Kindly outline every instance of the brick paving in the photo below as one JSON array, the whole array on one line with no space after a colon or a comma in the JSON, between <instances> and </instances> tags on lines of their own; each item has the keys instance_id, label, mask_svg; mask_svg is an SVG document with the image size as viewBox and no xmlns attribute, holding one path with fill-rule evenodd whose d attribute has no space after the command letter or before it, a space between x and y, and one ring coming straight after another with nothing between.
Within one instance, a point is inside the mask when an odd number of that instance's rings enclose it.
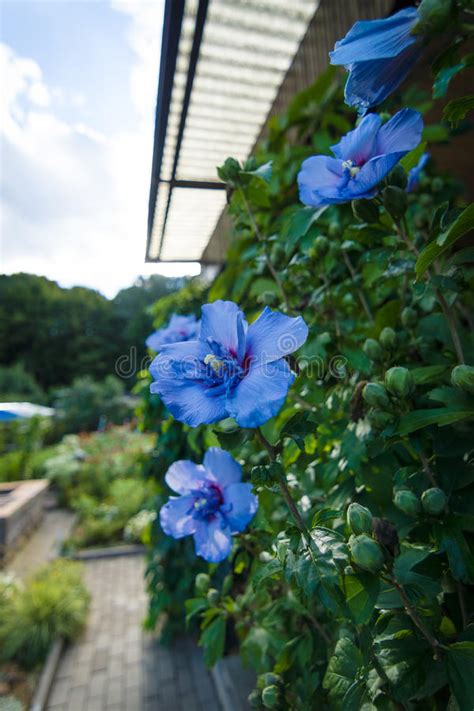
<instances>
[{"instance_id":1,"label":"brick paving","mask_svg":"<svg viewBox=\"0 0 474 711\"><path fill-rule=\"evenodd\" d=\"M192 639L183 638L169 648L161 646L152 636L142 630L141 624L145 614L147 602L143 579L144 561L141 556L125 556L114 558L91 560L85 563L85 579L92 595L91 610L86 630L80 640L66 649L58 668L47 706L48 711L221 711L212 679L204 666L200 650Z\"/></svg>"}]
</instances>

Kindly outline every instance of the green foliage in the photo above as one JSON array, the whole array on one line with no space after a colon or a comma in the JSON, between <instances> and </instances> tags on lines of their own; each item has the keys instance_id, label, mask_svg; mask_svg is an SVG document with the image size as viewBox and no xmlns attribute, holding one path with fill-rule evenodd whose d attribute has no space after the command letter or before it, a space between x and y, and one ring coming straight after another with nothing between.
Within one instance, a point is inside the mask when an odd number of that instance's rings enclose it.
<instances>
[{"instance_id":1,"label":"green foliage","mask_svg":"<svg viewBox=\"0 0 474 711\"><path fill-rule=\"evenodd\" d=\"M119 292L113 300L108 300L98 292L82 287L64 289L46 278L23 273L0 276L0 365L21 367L34 381L42 388L46 390L54 386L69 386L73 380L87 375L96 380L101 380L113 371L118 357L129 355L132 345L135 350L136 360L139 364L146 355L145 339L151 331L153 318L147 309L155 301L183 286L184 279L170 279L157 275L138 280L136 284ZM4 390L0 374L0 392ZM26 387L26 381L21 379L22 388ZM16 393L9 387L6 393ZM131 378L136 374L132 367Z\"/></svg>"},{"instance_id":2,"label":"green foliage","mask_svg":"<svg viewBox=\"0 0 474 711\"><path fill-rule=\"evenodd\" d=\"M5 402L27 401L39 404L46 404L46 395L35 379L24 367L20 362L10 366L4 366L0 365L0 401Z\"/></svg>"},{"instance_id":3,"label":"green foliage","mask_svg":"<svg viewBox=\"0 0 474 711\"><path fill-rule=\"evenodd\" d=\"M87 615L89 604L89 595L82 581L82 569L80 564L59 559L41 569L23 586L16 586L12 592L10 583L5 595L5 584L0 581L0 660L5 661L14 661L26 668L31 668L43 662L53 642L59 637L74 639L83 628Z\"/></svg>"},{"instance_id":4,"label":"green foliage","mask_svg":"<svg viewBox=\"0 0 474 711\"><path fill-rule=\"evenodd\" d=\"M158 507L167 495L162 476L173 461L185 458L201 461L205 448L217 442L242 462L245 476L259 496L259 510L249 530L236 537L231 557L217 568L193 559L192 541L167 539L155 525L149 563L150 627L166 612L169 632L177 630L185 607L188 624L201 624L201 641L209 664L238 643L242 660L261 675L249 702L253 708L354 710L471 709L472 637L470 623L474 609L472 425L474 410L469 371L459 363L474 364L474 342L470 328L473 299L473 251L460 240L471 228L471 206L465 205L456 179L438 174L431 160L415 193L405 193L407 174L432 142L449 141L456 151L456 137L444 123L426 127L423 144L388 177L375 201L312 209L299 204L295 179L303 160L316 152L325 153L356 120L343 104L340 82L332 69L293 102L284 116L274 117L254 157L242 165L230 158L219 171L227 183L233 229L227 264L202 300L231 299L239 303L251 322L266 304L290 315L302 315L311 332L293 365L299 374L281 411L258 433L237 429L231 420L191 430L167 417L165 410L145 392L143 413L157 432L156 455L148 470L159 484ZM386 106L432 107L425 97L410 90ZM292 520L287 507L288 493L294 500L301 520Z\"/></svg>"},{"instance_id":5,"label":"green foliage","mask_svg":"<svg viewBox=\"0 0 474 711\"><path fill-rule=\"evenodd\" d=\"M70 387L57 391L54 405L57 410L57 416L66 432L94 431L108 423L121 424L132 412L132 406L125 397L125 389L123 383L116 377L109 375L101 382L95 381L88 376L75 379Z\"/></svg>"},{"instance_id":6,"label":"green foliage","mask_svg":"<svg viewBox=\"0 0 474 711\"><path fill-rule=\"evenodd\" d=\"M0 481L13 481L37 477L38 471L41 461L43 444L54 431L54 425L49 418L34 417L24 420L16 420L4 422L0 425Z\"/></svg>"}]
</instances>

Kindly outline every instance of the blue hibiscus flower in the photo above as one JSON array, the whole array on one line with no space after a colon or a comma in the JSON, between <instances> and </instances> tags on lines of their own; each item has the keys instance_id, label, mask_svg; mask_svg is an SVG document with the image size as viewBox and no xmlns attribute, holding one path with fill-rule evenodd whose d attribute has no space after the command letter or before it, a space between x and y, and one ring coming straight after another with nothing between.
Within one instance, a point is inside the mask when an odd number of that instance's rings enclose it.
<instances>
[{"instance_id":1,"label":"blue hibiscus flower","mask_svg":"<svg viewBox=\"0 0 474 711\"><path fill-rule=\"evenodd\" d=\"M160 509L160 522L164 532L177 539L193 534L197 554L209 562L218 563L229 555L232 545L231 535L245 530L257 511L258 503L256 496L251 493L251 484L241 483L242 473L241 466L226 452L214 446L206 452L202 466L185 460L175 462L169 469L165 477L167 485L181 496L172 498Z\"/></svg>"},{"instance_id":2,"label":"blue hibiscus flower","mask_svg":"<svg viewBox=\"0 0 474 711\"><path fill-rule=\"evenodd\" d=\"M152 393L158 394L175 418L191 426L215 422L230 416L242 427L258 427L279 412L294 376L285 358L303 344L307 338L308 328L301 317L293 318L266 308L255 322L248 326L243 313L234 302L217 301L202 307L201 327L198 340L163 346L151 365L150 372L154 380L150 388Z\"/></svg>"},{"instance_id":3,"label":"blue hibiscus flower","mask_svg":"<svg viewBox=\"0 0 474 711\"><path fill-rule=\"evenodd\" d=\"M331 64L344 66L350 72L345 89L345 99L347 104L355 107L363 115L368 109L381 103L402 83L420 56L422 39L420 35L413 34L413 29L419 21L417 8L411 7L402 10L385 19L356 22L344 38L336 42L334 50L329 53Z\"/></svg>"},{"instance_id":4,"label":"blue hibiscus flower","mask_svg":"<svg viewBox=\"0 0 474 711\"><path fill-rule=\"evenodd\" d=\"M382 126L380 115L370 114L363 118L357 128L346 134L338 144L330 147L335 157L320 155L311 157L304 161L298 176L300 199L305 205L317 207L330 204L342 203L356 199L373 197L377 192L377 186L401 158L420 143L423 129L423 123L420 113L411 109L403 109Z\"/></svg>"},{"instance_id":5,"label":"blue hibiscus flower","mask_svg":"<svg viewBox=\"0 0 474 711\"><path fill-rule=\"evenodd\" d=\"M146 346L157 353L163 345L177 342L186 341L197 338L199 331L200 323L196 320L195 316L186 316L173 314L167 326L157 330L146 339Z\"/></svg>"},{"instance_id":6,"label":"blue hibiscus flower","mask_svg":"<svg viewBox=\"0 0 474 711\"><path fill-rule=\"evenodd\" d=\"M420 181L421 174L424 168L430 157L428 153L424 153L420 158L418 164L409 170L406 191L409 192L415 191L418 186Z\"/></svg>"}]
</instances>

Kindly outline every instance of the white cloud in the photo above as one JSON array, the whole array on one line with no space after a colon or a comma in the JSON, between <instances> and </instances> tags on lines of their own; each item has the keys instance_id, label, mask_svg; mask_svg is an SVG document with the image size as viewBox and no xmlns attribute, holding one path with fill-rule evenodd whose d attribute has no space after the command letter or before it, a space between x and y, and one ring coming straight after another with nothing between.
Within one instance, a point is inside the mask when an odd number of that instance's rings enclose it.
<instances>
[{"instance_id":1,"label":"white cloud","mask_svg":"<svg viewBox=\"0 0 474 711\"><path fill-rule=\"evenodd\" d=\"M137 59L130 73L130 94L139 116L135 130L106 136L83 122L70 123L60 118L59 109L67 100L71 107L84 105L86 99L71 87L62 88L48 86L40 66L32 59L17 56L9 46L0 44L0 72L7 80L0 103L2 203L1 208L1 268L7 273L26 271L45 275L65 285L81 284L97 288L110 296L142 274L160 273L177 274L198 272L198 266L162 265L144 265L148 193L151 163L154 111L157 85L162 6L161 2L125 2L114 0L113 8L131 18L127 39Z\"/></svg>"}]
</instances>

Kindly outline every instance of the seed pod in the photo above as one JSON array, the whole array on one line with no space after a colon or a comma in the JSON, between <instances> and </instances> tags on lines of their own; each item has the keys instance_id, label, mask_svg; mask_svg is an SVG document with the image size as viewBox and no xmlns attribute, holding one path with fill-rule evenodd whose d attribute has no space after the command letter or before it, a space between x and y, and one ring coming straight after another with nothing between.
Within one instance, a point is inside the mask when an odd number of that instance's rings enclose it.
<instances>
[{"instance_id":1,"label":"seed pod","mask_svg":"<svg viewBox=\"0 0 474 711\"><path fill-rule=\"evenodd\" d=\"M379 543L387 552L390 556L395 557L399 555L400 550L398 534L396 527L389 520L382 518L373 518L373 534L375 538Z\"/></svg>"},{"instance_id":2,"label":"seed pod","mask_svg":"<svg viewBox=\"0 0 474 711\"><path fill-rule=\"evenodd\" d=\"M434 177L431 183L431 188L434 193L442 191L444 186L442 178L439 177L439 176L435 176L437 177Z\"/></svg>"},{"instance_id":3,"label":"seed pod","mask_svg":"<svg viewBox=\"0 0 474 711\"><path fill-rule=\"evenodd\" d=\"M269 685L263 689L262 694L262 702L265 708L272 709L276 709L279 703L280 691L276 685Z\"/></svg>"},{"instance_id":4,"label":"seed pod","mask_svg":"<svg viewBox=\"0 0 474 711\"><path fill-rule=\"evenodd\" d=\"M363 398L367 404L373 407L383 409L390 407L391 403L385 388L384 386L378 383L370 382L363 388Z\"/></svg>"},{"instance_id":5,"label":"seed pod","mask_svg":"<svg viewBox=\"0 0 474 711\"><path fill-rule=\"evenodd\" d=\"M207 593L207 599L210 605L214 606L218 603L220 596L218 590L214 588L210 588Z\"/></svg>"},{"instance_id":6,"label":"seed pod","mask_svg":"<svg viewBox=\"0 0 474 711\"><path fill-rule=\"evenodd\" d=\"M352 560L356 565L364 570L374 573L379 572L384 563L384 558L382 550L378 543L368 536L363 535L353 536L349 541L349 546L351 553Z\"/></svg>"},{"instance_id":7,"label":"seed pod","mask_svg":"<svg viewBox=\"0 0 474 711\"><path fill-rule=\"evenodd\" d=\"M417 312L410 307L407 307L402 310L401 315L401 319L402 325L406 328L410 327L415 325L417 321Z\"/></svg>"},{"instance_id":8,"label":"seed pod","mask_svg":"<svg viewBox=\"0 0 474 711\"><path fill-rule=\"evenodd\" d=\"M379 217L379 212L378 208L372 200L361 199L359 200L353 200L351 204L354 217L360 221L371 224L377 222Z\"/></svg>"},{"instance_id":9,"label":"seed pod","mask_svg":"<svg viewBox=\"0 0 474 711\"><path fill-rule=\"evenodd\" d=\"M401 398L407 397L414 389L414 382L413 377L407 369L403 367L392 367L385 374L385 384L390 393Z\"/></svg>"},{"instance_id":10,"label":"seed pod","mask_svg":"<svg viewBox=\"0 0 474 711\"><path fill-rule=\"evenodd\" d=\"M383 350L378 342L375 339L369 338L364 342L363 349L364 352L371 360L376 361L382 360L384 355Z\"/></svg>"},{"instance_id":11,"label":"seed pod","mask_svg":"<svg viewBox=\"0 0 474 711\"><path fill-rule=\"evenodd\" d=\"M407 194L404 189L403 189L390 185L383 190L382 195L385 207L391 216L396 220L398 220L403 217L406 211L408 203L407 198Z\"/></svg>"},{"instance_id":12,"label":"seed pod","mask_svg":"<svg viewBox=\"0 0 474 711\"><path fill-rule=\"evenodd\" d=\"M200 573L196 575L195 584L195 588L198 593L205 594L209 590L211 581L210 576L204 573Z\"/></svg>"},{"instance_id":13,"label":"seed pod","mask_svg":"<svg viewBox=\"0 0 474 711\"><path fill-rule=\"evenodd\" d=\"M390 350L394 348L396 344L397 338L396 332L391 327L386 327L380 332L379 340L381 344L385 349Z\"/></svg>"},{"instance_id":14,"label":"seed pod","mask_svg":"<svg viewBox=\"0 0 474 711\"><path fill-rule=\"evenodd\" d=\"M474 394L474 367L467 365L458 365L453 370L451 374L451 380L452 384L470 394Z\"/></svg>"},{"instance_id":15,"label":"seed pod","mask_svg":"<svg viewBox=\"0 0 474 711\"><path fill-rule=\"evenodd\" d=\"M436 516L442 513L446 505L447 498L444 492L439 487L434 487L424 491L421 497L421 502L424 510L428 513Z\"/></svg>"},{"instance_id":16,"label":"seed pod","mask_svg":"<svg viewBox=\"0 0 474 711\"><path fill-rule=\"evenodd\" d=\"M365 507L355 502L350 504L347 510L347 522L353 533L357 535L365 533L369 535L372 531L372 524L373 518L371 512Z\"/></svg>"},{"instance_id":17,"label":"seed pod","mask_svg":"<svg viewBox=\"0 0 474 711\"><path fill-rule=\"evenodd\" d=\"M264 682L263 686L266 687L266 686L275 685L281 683L282 679L281 676L272 672L266 672L261 677Z\"/></svg>"},{"instance_id":18,"label":"seed pod","mask_svg":"<svg viewBox=\"0 0 474 711\"><path fill-rule=\"evenodd\" d=\"M398 509L409 516L416 517L421 509L420 501L416 495L411 490L400 490L395 493L393 500L393 502Z\"/></svg>"}]
</instances>

